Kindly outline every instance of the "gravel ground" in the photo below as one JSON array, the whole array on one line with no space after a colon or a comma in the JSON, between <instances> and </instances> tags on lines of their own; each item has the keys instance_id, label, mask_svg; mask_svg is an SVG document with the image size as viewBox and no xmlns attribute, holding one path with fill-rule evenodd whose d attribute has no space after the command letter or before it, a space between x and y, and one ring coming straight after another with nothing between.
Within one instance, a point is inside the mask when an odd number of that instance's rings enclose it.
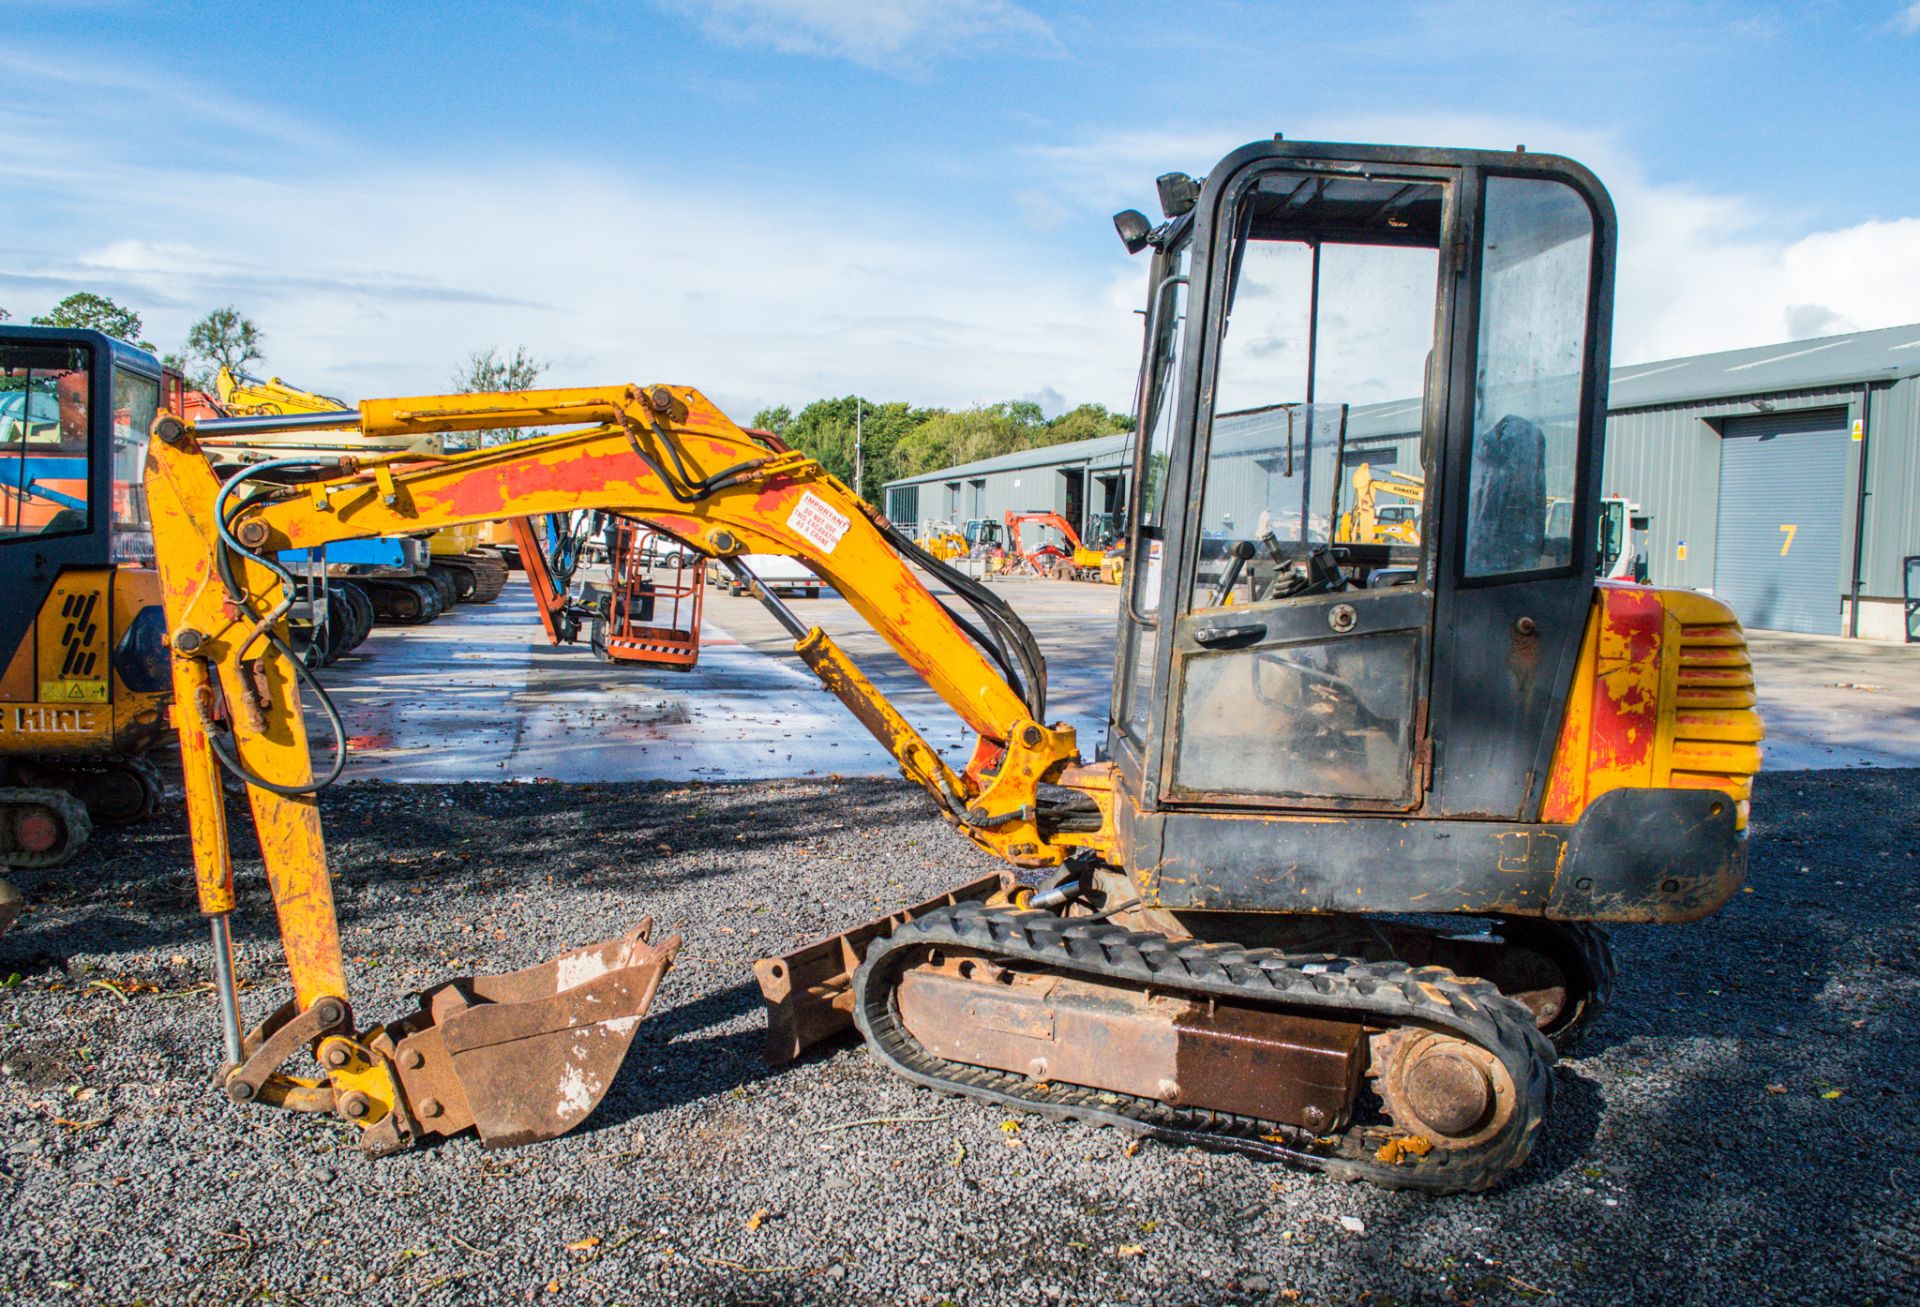
<instances>
[{"instance_id":1,"label":"gravel ground","mask_svg":"<svg viewBox=\"0 0 1920 1307\"><path fill-rule=\"evenodd\" d=\"M218 1047L202 927L191 907L179 812L138 831L105 833L77 876L19 875L35 906L1 945L0 1059L0 1296L10 1301L586 1302L1127 1303L1912 1302L1920 1291L1915 1039L1920 1039L1919 771L1769 775L1758 794L1752 891L1700 926L1619 930L1622 983L1615 1005L1580 1054L1559 1065L1557 1103L1531 1163L1492 1194L1434 1200L1338 1184L1266 1164L1026 1118L911 1088L849 1046L770 1074L749 960L943 888L985 868L904 784L829 781L726 786L339 786L324 798L359 1009L372 1020L398 1014L408 990L457 971L527 965L650 914L689 940L607 1101L575 1135L526 1150L486 1154L470 1137L380 1162L361 1158L338 1123L231 1106L207 1083ZM284 987L257 865L242 852L244 1001L254 1017L282 999Z\"/></svg>"}]
</instances>

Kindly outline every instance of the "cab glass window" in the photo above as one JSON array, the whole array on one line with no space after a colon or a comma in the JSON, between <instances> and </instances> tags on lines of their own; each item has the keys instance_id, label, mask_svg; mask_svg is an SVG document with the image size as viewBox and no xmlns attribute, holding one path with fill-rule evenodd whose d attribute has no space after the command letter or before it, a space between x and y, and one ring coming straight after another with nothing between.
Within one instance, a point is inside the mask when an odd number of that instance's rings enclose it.
<instances>
[{"instance_id":1,"label":"cab glass window","mask_svg":"<svg viewBox=\"0 0 1920 1307\"><path fill-rule=\"evenodd\" d=\"M1245 194L1236 212L1201 510L1199 554L1190 602L1195 609L1324 593L1339 566L1360 586L1411 584L1419 577L1425 493L1422 446L1430 359L1436 332L1444 187L1435 182L1286 172L1265 175Z\"/></svg>"},{"instance_id":2,"label":"cab glass window","mask_svg":"<svg viewBox=\"0 0 1920 1307\"><path fill-rule=\"evenodd\" d=\"M1131 590L1133 610L1152 620L1157 616L1161 589L1167 509L1166 484L1175 430L1178 382L1187 329L1191 240L1180 243L1164 257L1164 274L1154 290L1149 312L1152 335L1146 360L1147 374L1140 423L1143 445L1140 466L1136 469L1139 557L1126 560L1124 582ZM1127 670L1121 686L1124 706L1119 718L1127 733L1137 740L1145 739L1158 643L1158 627L1130 622Z\"/></svg>"},{"instance_id":3,"label":"cab glass window","mask_svg":"<svg viewBox=\"0 0 1920 1307\"><path fill-rule=\"evenodd\" d=\"M113 376L114 424L112 493L113 497L114 553L116 561L147 563L153 562L151 525L144 482L144 468L148 437L158 412L159 383L151 379L116 367Z\"/></svg>"},{"instance_id":4,"label":"cab glass window","mask_svg":"<svg viewBox=\"0 0 1920 1307\"><path fill-rule=\"evenodd\" d=\"M93 352L84 346L21 343L0 346L0 542L83 532L90 528L88 418Z\"/></svg>"},{"instance_id":5,"label":"cab glass window","mask_svg":"<svg viewBox=\"0 0 1920 1307\"><path fill-rule=\"evenodd\" d=\"M1573 536L1581 515L1578 450L1594 230L1591 210L1578 194L1557 180L1492 177L1486 183L1483 225L1483 264L1472 453L1469 477L1465 573L1473 578L1565 568L1573 562Z\"/></svg>"}]
</instances>

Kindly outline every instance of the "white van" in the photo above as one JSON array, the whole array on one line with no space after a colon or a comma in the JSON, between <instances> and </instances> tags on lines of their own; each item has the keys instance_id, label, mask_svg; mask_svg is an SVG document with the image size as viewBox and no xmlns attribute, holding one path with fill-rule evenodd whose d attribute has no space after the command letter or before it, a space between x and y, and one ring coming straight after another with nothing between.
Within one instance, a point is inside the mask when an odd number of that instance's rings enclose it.
<instances>
[{"instance_id":1,"label":"white van","mask_svg":"<svg viewBox=\"0 0 1920 1307\"><path fill-rule=\"evenodd\" d=\"M824 584L819 577L796 559L782 555L740 555L740 561L773 592L815 599L820 596ZM721 562L709 563L707 575L711 583L725 586L730 594L738 596L748 593L746 585Z\"/></svg>"}]
</instances>

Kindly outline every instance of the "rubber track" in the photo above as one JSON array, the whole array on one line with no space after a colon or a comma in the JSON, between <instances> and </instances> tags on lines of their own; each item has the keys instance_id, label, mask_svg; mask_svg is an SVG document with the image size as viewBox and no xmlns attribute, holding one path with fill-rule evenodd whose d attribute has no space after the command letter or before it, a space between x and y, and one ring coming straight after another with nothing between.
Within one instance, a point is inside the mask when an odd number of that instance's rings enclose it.
<instances>
[{"instance_id":1,"label":"rubber track","mask_svg":"<svg viewBox=\"0 0 1920 1307\"><path fill-rule=\"evenodd\" d=\"M1553 1051L1525 1008L1482 981L1461 978L1442 968L1285 954L1277 950L1175 940L1106 923L965 903L924 913L872 947L854 978L854 1019L870 1049L894 1071L915 1083L1061 1119L1107 1124L1167 1139L1272 1158L1345 1180L1365 1180L1385 1187L1439 1193L1485 1189L1525 1161L1551 1100ZM1504 1131L1471 1150L1435 1148L1423 1157L1381 1163L1374 1153L1388 1135L1361 1125L1328 1142L1294 1126L1198 1108L1174 1107L1149 1098L1057 1083L1040 1088L1021 1075L944 1060L925 1051L902 1026L894 999L897 978L922 949L941 946L1162 991L1221 997L1360 1020L1378 1027L1416 1026L1444 1031L1468 1040L1498 1057L1521 1096Z\"/></svg>"},{"instance_id":2,"label":"rubber track","mask_svg":"<svg viewBox=\"0 0 1920 1307\"><path fill-rule=\"evenodd\" d=\"M470 553L462 555L444 557L436 561L449 565L466 569L474 579L474 590L461 602L476 603L490 603L498 599L504 591L509 571L504 561L496 556L483 553Z\"/></svg>"}]
</instances>

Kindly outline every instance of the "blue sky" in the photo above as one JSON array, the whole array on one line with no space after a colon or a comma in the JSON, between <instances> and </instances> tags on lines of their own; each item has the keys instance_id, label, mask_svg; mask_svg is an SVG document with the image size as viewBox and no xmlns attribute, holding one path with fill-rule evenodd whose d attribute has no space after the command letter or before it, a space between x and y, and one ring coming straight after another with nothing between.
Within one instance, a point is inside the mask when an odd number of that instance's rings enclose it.
<instances>
[{"instance_id":1,"label":"blue sky","mask_svg":"<svg viewBox=\"0 0 1920 1307\"><path fill-rule=\"evenodd\" d=\"M437 389L468 349L526 343L558 382L673 380L703 387L743 418L760 405L850 391L950 405L1032 395L1048 403L1129 402L1144 270L1122 253L1107 218L1119 206L1150 208L1153 176L1174 167L1202 174L1224 150L1264 135L1532 148L1574 154L1609 181L1623 216L1617 358L1628 361L1920 320L1920 11L1910 0L1791 4L1502 4L1010 3L1005 0L596 0L568 5L158 5L13 2L0 57L0 304L24 319L74 288L100 289L145 312L152 339L170 349L205 309L233 301L267 329L270 371L349 397Z\"/></svg>"}]
</instances>

